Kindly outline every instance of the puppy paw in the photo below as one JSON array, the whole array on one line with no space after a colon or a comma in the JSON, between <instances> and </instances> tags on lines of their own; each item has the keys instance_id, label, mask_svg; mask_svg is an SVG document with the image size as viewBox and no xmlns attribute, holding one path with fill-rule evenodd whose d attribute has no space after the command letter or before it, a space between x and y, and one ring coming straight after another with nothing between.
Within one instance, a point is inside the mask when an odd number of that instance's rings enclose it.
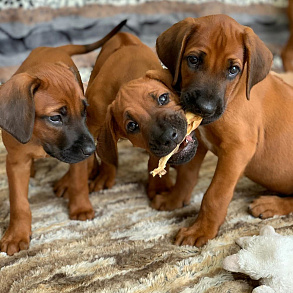
<instances>
[{"instance_id":1,"label":"puppy paw","mask_svg":"<svg viewBox=\"0 0 293 293\"><path fill-rule=\"evenodd\" d=\"M90 220L94 218L95 214L94 210L88 209L90 210L85 211L81 211L73 213L70 213L70 219L72 220L76 220L83 221Z\"/></svg>"},{"instance_id":2,"label":"puppy paw","mask_svg":"<svg viewBox=\"0 0 293 293\"><path fill-rule=\"evenodd\" d=\"M29 248L30 238L31 232L27 232L22 229L21 233L17 232L14 230L10 228L8 228L3 237L1 240L1 252L4 252L11 256L12 255L22 250L26 250Z\"/></svg>"},{"instance_id":3,"label":"puppy paw","mask_svg":"<svg viewBox=\"0 0 293 293\"><path fill-rule=\"evenodd\" d=\"M251 214L255 217L260 217L258 218L264 219L272 217L276 215L286 215L293 211L293 199L292 197L288 198L283 198L276 196L261 196L252 202L249 206L249 210Z\"/></svg>"},{"instance_id":4,"label":"puppy paw","mask_svg":"<svg viewBox=\"0 0 293 293\"><path fill-rule=\"evenodd\" d=\"M71 220L77 220L84 221L93 219L95 215L95 212L89 200L87 201L85 201L82 205L81 203L69 204L69 215Z\"/></svg>"},{"instance_id":5,"label":"puppy paw","mask_svg":"<svg viewBox=\"0 0 293 293\"><path fill-rule=\"evenodd\" d=\"M55 183L53 189L54 187L54 192L57 197L61 197L68 198L69 196L68 191L70 183L70 179L69 170L62 178Z\"/></svg>"},{"instance_id":6,"label":"puppy paw","mask_svg":"<svg viewBox=\"0 0 293 293\"><path fill-rule=\"evenodd\" d=\"M175 245L185 245L201 247L206 244L208 240L212 239L217 235L218 229L213 229L212 227L208 227L205 229L201 227L199 223L196 222L194 225L188 228L181 228L176 236L175 241Z\"/></svg>"},{"instance_id":7,"label":"puppy paw","mask_svg":"<svg viewBox=\"0 0 293 293\"><path fill-rule=\"evenodd\" d=\"M164 195L170 193L172 189L173 185L171 184L157 184L153 186L150 186L150 183L147 188L147 195L150 200L154 200L157 196L158 195ZM153 207L156 209L158 208Z\"/></svg>"},{"instance_id":8,"label":"puppy paw","mask_svg":"<svg viewBox=\"0 0 293 293\"><path fill-rule=\"evenodd\" d=\"M155 195L151 203L151 207L154 209L161 211L171 211L176 209L181 208L189 204L189 200L186 199L182 199L175 196L172 193L164 192L163 193Z\"/></svg>"},{"instance_id":9,"label":"puppy paw","mask_svg":"<svg viewBox=\"0 0 293 293\"><path fill-rule=\"evenodd\" d=\"M115 183L115 178L116 176L110 173L110 174L100 173L94 180L90 181L89 186L90 193L91 192L99 191L105 189L110 189Z\"/></svg>"}]
</instances>

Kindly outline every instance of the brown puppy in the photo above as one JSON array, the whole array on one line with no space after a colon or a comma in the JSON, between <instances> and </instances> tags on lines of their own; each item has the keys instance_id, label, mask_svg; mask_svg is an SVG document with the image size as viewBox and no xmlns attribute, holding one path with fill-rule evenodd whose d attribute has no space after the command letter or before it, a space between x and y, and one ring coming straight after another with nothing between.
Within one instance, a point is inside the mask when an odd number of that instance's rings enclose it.
<instances>
[{"instance_id":1,"label":"brown puppy","mask_svg":"<svg viewBox=\"0 0 293 293\"><path fill-rule=\"evenodd\" d=\"M29 247L31 231L31 213L28 200L28 187L32 163L33 159L49 155L68 163L76 163L89 157L95 150L94 141L85 124L87 103L83 93L82 83L77 69L72 60L70 55L86 53L99 47L113 36L126 22L122 22L103 39L90 45L68 45L55 48L41 47L32 51L13 76L5 84L0 87L0 125L3 129L2 134L3 141L8 153L7 157L6 166L9 185L10 211L10 224L1 241L1 251L6 252L10 255ZM69 199L69 211L71 219L85 220L94 218L94 212L88 197L74 193Z\"/></svg>"},{"instance_id":2,"label":"brown puppy","mask_svg":"<svg viewBox=\"0 0 293 293\"><path fill-rule=\"evenodd\" d=\"M103 46L92 73L86 93L89 103L87 121L88 127L93 136L98 139L97 152L102 160L98 175L91 184L91 190L96 191L113 186L118 162L117 145L118 138L128 138L134 146L146 149L150 155L149 172L157 167L159 158L168 154L183 140L186 134L186 118L180 106L176 102L177 96L170 90L172 77L168 71L163 70L156 54L136 37L128 33L119 33ZM86 161L71 166L70 171L56 186L56 191L59 196L67 192L68 185L74 181L70 177L70 173L75 172L81 179L75 182L76 187L75 192L88 192L86 170ZM196 151L197 141L193 140L187 144L183 144L179 152L172 157L169 162L173 164L183 163L191 159ZM170 187L171 183L167 175L160 179L151 175L147 194L151 197L158 192L164 191Z\"/></svg>"},{"instance_id":3,"label":"brown puppy","mask_svg":"<svg viewBox=\"0 0 293 293\"><path fill-rule=\"evenodd\" d=\"M204 119L198 130L199 147L195 158L186 166L193 175L193 179L184 184L196 184L199 169L208 149L219 157L215 173L211 183L204 196L197 219L191 227L180 229L176 239L176 244L184 244L200 246L217 235L218 229L223 222L236 185L242 174L271 190L282 194L293 195L293 160L291 155L293 136L293 88L277 76L269 73L272 61L272 54L250 28L241 25L226 15L216 15L196 19L188 18L172 26L157 39L157 51L160 59L171 71L174 77L173 83L181 92L180 100L183 108L201 115ZM262 196L250 205L250 211L255 217L266 218L276 215L286 215L293 211L293 197L282 198L277 196Z\"/></svg>"},{"instance_id":4,"label":"brown puppy","mask_svg":"<svg viewBox=\"0 0 293 293\"><path fill-rule=\"evenodd\" d=\"M293 71L293 0L288 0L287 14L289 22L289 31L290 33L289 38L286 45L283 49L281 53L282 60L283 62L283 66L285 71Z\"/></svg>"}]
</instances>

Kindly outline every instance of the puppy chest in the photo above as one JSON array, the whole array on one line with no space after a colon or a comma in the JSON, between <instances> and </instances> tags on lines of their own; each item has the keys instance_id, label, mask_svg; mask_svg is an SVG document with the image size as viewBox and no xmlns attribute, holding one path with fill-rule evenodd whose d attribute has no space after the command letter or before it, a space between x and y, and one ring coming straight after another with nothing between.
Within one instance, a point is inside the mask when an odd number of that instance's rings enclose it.
<instances>
[{"instance_id":1,"label":"puppy chest","mask_svg":"<svg viewBox=\"0 0 293 293\"><path fill-rule=\"evenodd\" d=\"M206 148L215 154L217 154L217 148L215 146L215 142L211 134L204 126L199 126L198 129L200 137L201 142L205 145Z\"/></svg>"}]
</instances>

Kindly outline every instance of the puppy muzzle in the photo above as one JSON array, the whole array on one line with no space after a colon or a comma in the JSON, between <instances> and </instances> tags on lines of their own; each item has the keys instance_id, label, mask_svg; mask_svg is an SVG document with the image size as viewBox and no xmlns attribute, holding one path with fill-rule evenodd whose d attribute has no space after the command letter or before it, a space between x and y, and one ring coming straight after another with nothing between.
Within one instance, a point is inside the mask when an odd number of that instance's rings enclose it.
<instances>
[{"instance_id":1,"label":"puppy muzzle","mask_svg":"<svg viewBox=\"0 0 293 293\"><path fill-rule=\"evenodd\" d=\"M191 91L186 91L181 93L180 99L182 107L186 112L191 112L204 118L201 125L210 123L218 119L223 113L225 108L224 105L224 99L218 95L210 93L205 93L204 91L195 90Z\"/></svg>"},{"instance_id":2,"label":"puppy muzzle","mask_svg":"<svg viewBox=\"0 0 293 293\"><path fill-rule=\"evenodd\" d=\"M187 129L187 125L186 121L182 115L178 115L174 114L176 115L165 116L161 118L158 118L156 122L152 124L150 128L149 139L149 146L150 152L154 155L158 157L163 157L167 155L184 139Z\"/></svg>"},{"instance_id":3,"label":"puppy muzzle","mask_svg":"<svg viewBox=\"0 0 293 293\"><path fill-rule=\"evenodd\" d=\"M88 133L89 134L83 134L79 135L77 139L72 142L74 143L61 147L56 145L52 145L47 143L43 145L45 151L51 156L57 159L66 163L71 163L69 164L77 163L81 161L86 159L92 155L96 149L93 137Z\"/></svg>"},{"instance_id":4,"label":"puppy muzzle","mask_svg":"<svg viewBox=\"0 0 293 293\"><path fill-rule=\"evenodd\" d=\"M177 165L186 163L191 160L194 156L197 150L198 142L195 136L194 132L188 135L187 135L187 123L185 115L181 114L171 115L167 117L160 121L158 121L151 127L149 143L149 148L151 153L159 158L166 156L170 153L179 145L179 149L168 161L169 164Z\"/></svg>"}]
</instances>

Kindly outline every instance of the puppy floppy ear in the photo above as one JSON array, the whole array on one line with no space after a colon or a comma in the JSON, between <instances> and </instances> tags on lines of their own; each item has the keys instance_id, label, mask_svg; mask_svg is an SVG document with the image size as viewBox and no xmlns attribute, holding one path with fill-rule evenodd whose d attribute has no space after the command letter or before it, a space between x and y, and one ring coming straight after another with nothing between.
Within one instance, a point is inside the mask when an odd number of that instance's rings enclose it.
<instances>
[{"instance_id":1,"label":"puppy floppy ear","mask_svg":"<svg viewBox=\"0 0 293 293\"><path fill-rule=\"evenodd\" d=\"M246 27L244 30L244 45L245 47L244 60L247 64L246 96L249 101L250 97L250 91L253 86L264 79L268 74L271 68L272 63L273 59L273 56L271 52L261 40L253 31L251 28Z\"/></svg>"},{"instance_id":2,"label":"puppy floppy ear","mask_svg":"<svg viewBox=\"0 0 293 293\"><path fill-rule=\"evenodd\" d=\"M196 28L194 18L189 17L175 24L168 29L159 36L156 41L156 50L159 58L163 63L170 71L173 76L173 86L175 86L179 80L180 76L181 63L185 48L190 34L194 32Z\"/></svg>"},{"instance_id":3,"label":"puppy floppy ear","mask_svg":"<svg viewBox=\"0 0 293 293\"><path fill-rule=\"evenodd\" d=\"M173 77L169 70L167 69L165 69L161 68L163 69L153 70L148 70L146 73L146 77L156 80L162 83L170 89L172 90L172 87Z\"/></svg>"},{"instance_id":4,"label":"puppy floppy ear","mask_svg":"<svg viewBox=\"0 0 293 293\"><path fill-rule=\"evenodd\" d=\"M117 130L116 123L116 122L113 115L113 107L114 106L110 105L107 110L105 121L100 130L97 139L97 153L101 160L107 163L107 164L114 165L116 168L118 165L118 157L117 142L119 137L117 136L115 132L115 127Z\"/></svg>"},{"instance_id":5,"label":"puppy floppy ear","mask_svg":"<svg viewBox=\"0 0 293 293\"><path fill-rule=\"evenodd\" d=\"M34 94L40 85L41 84L41 80L26 73L20 73L15 75L2 85L0 87L0 127L1 127L21 143L27 143L31 138L34 125L35 115Z\"/></svg>"}]
</instances>

